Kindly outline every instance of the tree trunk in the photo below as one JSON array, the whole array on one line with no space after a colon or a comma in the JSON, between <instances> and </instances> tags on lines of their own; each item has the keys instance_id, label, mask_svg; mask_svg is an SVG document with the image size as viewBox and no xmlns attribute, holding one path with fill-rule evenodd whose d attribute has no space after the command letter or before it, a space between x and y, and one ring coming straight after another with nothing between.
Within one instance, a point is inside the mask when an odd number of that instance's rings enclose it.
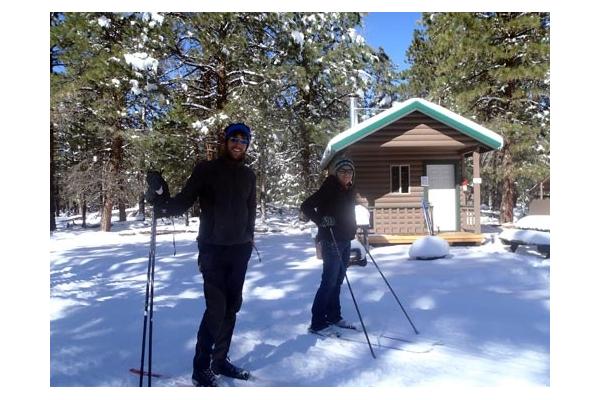
<instances>
[{"instance_id":1,"label":"tree trunk","mask_svg":"<svg viewBox=\"0 0 600 400\"><path fill-rule=\"evenodd\" d=\"M142 217L141 220L144 221L145 219L145 199L143 191L139 196L138 199L138 218L141 214Z\"/></svg>"},{"instance_id":2,"label":"tree trunk","mask_svg":"<svg viewBox=\"0 0 600 400\"><path fill-rule=\"evenodd\" d=\"M301 174L303 178L302 186L302 190L305 194L311 191L311 181L310 158L310 135L304 122L300 122L300 136L299 134L300 142L301 166Z\"/></svg>"},{"instance_id":3,"label":"tree trunk","mask_svg":"<svg viewBox=\"0 0 600 400\"><path fill-rule=\"evenodd\" d=\"M500 182L502 188L500 210L500 223L513 222L513 213L515 193L515 186L514 179L511 172L513 167L512 162L512 158L510 153L509 146L505 146L501 170L503 175Z\"/></svg>"},{"instance_id":4,"label":"tree trunk","mask_svg":"<svg viewBox=\"0 0 600 400\"><path fill-rule=\"evenodd\" d=\"M55 162L54 158L55 144L53 123L50 121L50 231L56 231L56 224L55 215L56 211L55 206L54 192L55 180Z\"/></svg>"},{"instance_id":5,"label":"tree trunk","mask_svg":"<svg viewBox=\"0 0 600 400\"><path fill-rule=\"evenodd\" d=\"M59 188L60 183L58 178L55 174L54 179L54 188L53 192L54 200L54 204L55 216L58 217L60 216L60 212L61 210L59 194L60 193Z\"/></svg>"},{"instance_id":6,"label":"tree trunk","mask_svg":"<svg viewBox=\"0 0 600 400\"><path fill-rule=\"evenodd\" d=\"M119 212L119 221L124 223L127 219L126 208L126 202L123 198L125 192L124 187L124 180L120 172L121 168L119 165L119 171L117 172L119 185L118 184L119 198L118 202ZM121 151L121 161L123 156Z\"/></svg>"},{"instance_id":7,"label":"tree trunk","mask_svg":"<svg viewBox=\"0 0 600 400\"><path fill-rule=\"evenodd\" d=\"M199 217L201 213L201 210L199 202L196 201L193 205L191 209L192 210L191 213L192 217Z\"/></svg>"},{"instance_id":8,"label":"tree trunk","mask_svg":"<svg viewBox=\"0 0 600 400\"><path fill-rule=\"evenodd\" d=\"M82 228L86 228L87 226L86 221L87 207L85 198L81 195L80 194L79 207L80 207L79 212L82 218Z\"/></svg>"},{"instance_id":9,"label":"tree trunk","mask_svg":"<svg viewBox=\"0 0 600 400\"><path fill-rule=\"evenodd\" d=\"M118 205L119 209L119 220L120 222L124 222L127 220L126 209L126 205L123 199L119 199Z\"/></svg>"},{"instance_id":10,"label":"tree trunk","mask_svg":"<svg viewBox=\"0 0 600 400\"><path fill-rule=\"evenodd\" d=\"M493 195L493 207L491 207L495 210L499 210L501 205L502 200L502 196L499 190L495 189L492 191Z\"/></svg>"},{"instance_id":11,"label":"tree trunk","mask_svg":"<svg viewBox=\"0 0 600 400\"><path fill-rule=\"evenodd\" d=\"M504 177L502 180L502 186L503 190L501 204L501 223L513 222L514 194L514 182L508 177Z\"/></svg>"},{"instance_id":12,"label":"tree trunk","mask_svg":"<svg viewBox=\"0 0 600 400\"><path fill-rule=\"evenodd\" d=\"M113 204L112 200L108 194L105 199L102 212L101 223L101 230L105 232L110 232L111 230L112 208Z\"/></svg>"},{"instance_id":13,"label":"tree trunk","mask_svg":"<svg viewBox=\"0 0 600 400\"><path fill-rule=\"evenodd\" d=\"M266 201L265 178L263 173L263 176L261 180L260 193L260 199L261 219L261 223L264 225L266 222Z\"/></svg>"},{"instance_id":14,"label":"tree trunk","mask_svg":"<svg viewBox=\"0 0 600 400\"><path fill-rule=\"evenodd\" d=\"M123 158L123 138L121 135L117 135L112 139L108 182L105 182L106 186L103 212L101 222L101 230L107 232L111 230L112 209L115 199L117 185L115 183L120 181L120 174Z\"/></svg>"}]
</instances>

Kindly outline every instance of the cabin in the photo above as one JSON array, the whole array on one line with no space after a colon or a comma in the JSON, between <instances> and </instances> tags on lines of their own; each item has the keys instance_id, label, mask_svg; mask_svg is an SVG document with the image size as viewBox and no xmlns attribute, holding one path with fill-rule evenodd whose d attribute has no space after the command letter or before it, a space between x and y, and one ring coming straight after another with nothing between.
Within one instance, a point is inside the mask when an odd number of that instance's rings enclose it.
<instances>
[{"instance_id":1,"label":"cabin","mask_svg":"<svg viewBox=\"0 0 600 400\"><path fill-rule=\"evenodd\" d=\"M411 243L427 233L422 203L428 204L435 234L442 236L451 243L472 244L481 244L483 240L480 223L480 171L481 155L487 152L502 149L504 139L498 134L441 106L420 98L413 98L400 103L338 134L330 140L323 154L320 167L325 170L337 153L347 154L354 161L356 173L354 182L359 204L366 206L370 213L369 244L388 244Z\"/></svg>"}]
</instances>

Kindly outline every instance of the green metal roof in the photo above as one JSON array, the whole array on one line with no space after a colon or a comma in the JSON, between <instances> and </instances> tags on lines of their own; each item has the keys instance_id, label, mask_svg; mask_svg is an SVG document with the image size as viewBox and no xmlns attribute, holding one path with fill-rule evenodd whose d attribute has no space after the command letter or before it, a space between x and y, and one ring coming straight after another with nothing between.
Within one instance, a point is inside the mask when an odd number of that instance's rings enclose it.
<instances>
[{"instance_id":1,"label":"green metal roof","mask_svg":"<svg viewBox=\"0 0 600 400\"><path fill-rule=\"evenodd\" d=\"M495 150L500 150L503 146L503 138L496 133L472 121L436 104L420 98L412 98L396 105L387 110L380 113L375 116L364 121L337 135L330 140L324 152L321 162L321 168L325 169L332 158L339 152L352 144L415 111L418 111L449 126L466 135Z\"/></svg>"}]
</instances>

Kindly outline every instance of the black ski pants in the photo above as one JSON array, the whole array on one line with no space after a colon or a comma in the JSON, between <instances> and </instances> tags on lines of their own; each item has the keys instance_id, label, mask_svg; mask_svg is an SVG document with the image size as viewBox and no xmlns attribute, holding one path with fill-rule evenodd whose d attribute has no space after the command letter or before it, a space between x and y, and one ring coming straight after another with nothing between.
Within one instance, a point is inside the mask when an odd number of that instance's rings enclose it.
<instances>
[{"instance_id":1,"label":"black ski pants","mask_svg":"<svg viewBox=\"0 0 600 400\"><path fill-rule=\"evenodd\" d=\"M220 362L226 359L231 342L236 320L236 314L240 310L242 302L242 292L248 263L252 249L252 242L241 244L225 246L213 245L203 245L198 258L200 270L203 277L206 308L197 333L197 340L193 362L193 369L194 373L202 369L207 369L210 365L211 361Z\"/></svg>"}]
</instances>

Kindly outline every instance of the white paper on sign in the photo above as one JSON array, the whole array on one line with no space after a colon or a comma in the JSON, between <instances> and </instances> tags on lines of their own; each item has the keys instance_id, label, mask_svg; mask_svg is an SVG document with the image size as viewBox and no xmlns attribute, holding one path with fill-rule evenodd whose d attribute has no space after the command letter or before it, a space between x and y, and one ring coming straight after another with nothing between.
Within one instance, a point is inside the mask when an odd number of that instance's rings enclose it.
<instances>
[{"instance_id":1,"label":"white paper on sign","mask_svg":"<svg viewBox=\"0 0 600 400\"><path fill-rule=\"evenodd\" d=\"M356 205L355 208L355 214L356 222L357 226L369 226L370 224L370 214L369 210L365 207L361 205Z\"/></svg>"}]
</instances>

